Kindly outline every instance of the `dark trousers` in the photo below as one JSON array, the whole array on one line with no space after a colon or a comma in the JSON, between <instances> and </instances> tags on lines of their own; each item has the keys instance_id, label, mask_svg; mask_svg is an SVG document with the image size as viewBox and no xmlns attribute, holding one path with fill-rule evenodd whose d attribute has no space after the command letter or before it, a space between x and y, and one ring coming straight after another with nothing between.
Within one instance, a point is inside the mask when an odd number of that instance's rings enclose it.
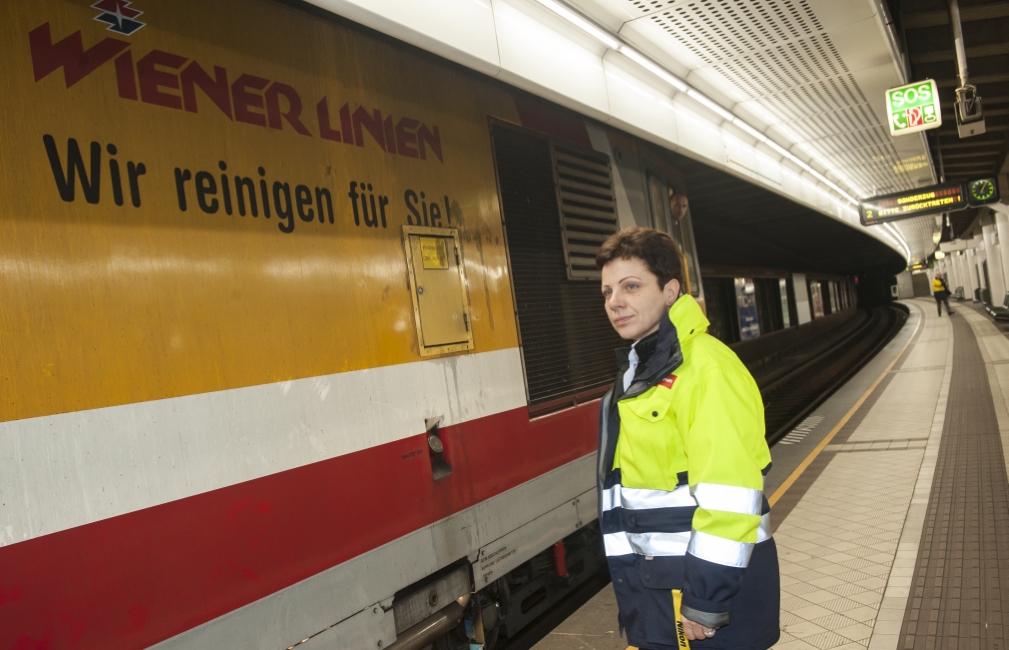
<instances>
[{"instance_id":1,"label":"dark trousers","mask_svg":"<svg viewBox=\"0 0 1009 650\"><path fill-rule=\"evenodd\" d=\"M936 292L934 295L937 305L938 315L941 316L942 312L942 305L945 304L947 314L952 314L950 307L949 300L949 296L948 292Z\"/></svg>"}]
</instances>

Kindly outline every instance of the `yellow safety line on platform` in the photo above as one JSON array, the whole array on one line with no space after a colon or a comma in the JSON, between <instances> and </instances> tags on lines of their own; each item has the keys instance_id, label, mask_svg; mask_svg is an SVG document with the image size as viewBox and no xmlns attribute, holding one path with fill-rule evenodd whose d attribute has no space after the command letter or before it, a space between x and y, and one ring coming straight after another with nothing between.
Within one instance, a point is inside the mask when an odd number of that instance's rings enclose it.
<instances>
[{"instance_id":1,"label":"yellow safety line on platform","mask_svg":"<svg viewBox=\"0 0 1009 650\"><path fill-rule=\"evenodd\" d=\"M835 426L778 488L768 500L771 507L779 500L844 426L883 380L907 349L921 325L922 320L920 318L915 330L900 351L877 378Z\"/></svg>"}]
</instances>

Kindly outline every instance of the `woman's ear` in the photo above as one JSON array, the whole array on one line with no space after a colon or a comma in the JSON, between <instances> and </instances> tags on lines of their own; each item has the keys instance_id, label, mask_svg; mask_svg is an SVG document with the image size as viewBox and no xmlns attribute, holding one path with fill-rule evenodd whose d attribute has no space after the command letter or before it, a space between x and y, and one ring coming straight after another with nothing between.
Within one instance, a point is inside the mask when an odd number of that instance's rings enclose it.
<instances>
[{"instance_id":1,"label":"woman's ear","mask_svg":"<svg viewBox=\"0 0 1009 650\"><path fill-rule=\"evenodd\" d=\"M679 297L680 293L680 282L676 279L671 279L665 286L663 290L666 307L671 307Z\"/></svg>"}]
</instances>

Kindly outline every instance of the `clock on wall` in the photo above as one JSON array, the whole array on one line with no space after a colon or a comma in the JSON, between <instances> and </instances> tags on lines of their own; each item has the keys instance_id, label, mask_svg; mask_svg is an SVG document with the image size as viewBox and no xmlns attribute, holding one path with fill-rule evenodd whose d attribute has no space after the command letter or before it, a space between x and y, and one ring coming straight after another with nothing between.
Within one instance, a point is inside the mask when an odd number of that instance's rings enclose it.
<instances>
[{"instance_id":1,"label":"clock on wall","mask_svg":"<svg viewBox=\"0 0 1009 650\"><path fill-rule=\"evenodd\" d=\"M984 177L970 180L966 183L968 203L972 206L976 206L998 202L1000 198L998 187L998 181L996 177Z\"/></svg>"}]
</instances>

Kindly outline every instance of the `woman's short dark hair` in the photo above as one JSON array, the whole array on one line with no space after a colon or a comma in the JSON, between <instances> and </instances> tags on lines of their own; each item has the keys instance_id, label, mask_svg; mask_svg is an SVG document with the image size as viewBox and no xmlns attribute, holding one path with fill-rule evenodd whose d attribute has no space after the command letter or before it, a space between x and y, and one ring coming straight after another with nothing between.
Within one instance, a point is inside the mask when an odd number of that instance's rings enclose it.
<instances>
[{"instance_id":1,"label":"woman's short dark hair","mask_svg":"<svg viewBox=\"0 0 1009 650\"><path fill-rule=\"evenodd\" d=\"M659 286L663 287L672 279L678 280L682 285L683 275L680 252L675 240L668 234L651 228L631 227L615 233L604 242L596 256L596 265L600 269L615 259L639 258L645 263L650 272L658 278Z\"/></svg>"}]
</instances>

